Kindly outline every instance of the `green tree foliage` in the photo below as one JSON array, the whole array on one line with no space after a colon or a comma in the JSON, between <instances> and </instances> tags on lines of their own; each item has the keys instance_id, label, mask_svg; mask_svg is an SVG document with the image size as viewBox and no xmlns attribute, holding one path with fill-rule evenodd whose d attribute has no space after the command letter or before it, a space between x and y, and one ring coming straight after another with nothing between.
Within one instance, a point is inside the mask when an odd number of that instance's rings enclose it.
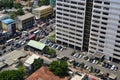
<instances>
[{"instance_id":1,"label":"green tree foliage","mask_svg":"<svg viewBox=\"0 0 120 80\"><path fill-rule=\"evenodd\" d=\"M22 8L22 5L19 3L14 3L14 8L19 9L17 8Z\"/></svg>"},{"instance_id":2,"label":"green tree foliage","mask_svg":"<svg viewBox=\"0 0 120 80\"><path fill-rule=\"evenodd\" d=\"M58 62L59 61L53 61L52 63L51 61L50 68L50 69L55 75L60 76L64 76L68 75L68 65L66 61L62 61Z\"/></svg>"},{"instance_id":3,"label":"green tree foliage","mask_svg":"<svg viewBox=\"0 0 120 80\"><path fill-rule=\"evenodd\" d=\"M24 15L24 10L23 12L22 8L21 8L17 10L17 15Z\"/></svg>"},{"instance_id":4,"label":"green tree foliage","mask_svg":"<svg viewBox=\"0 0 120 80\"><path fill-rule=\"evenodd\" d=\"M49 55L56 55L56 51L52 48L49 48L48 45L45 49L45 53Z\"/></svg>"},{"instance_id":5,"label":"green tree foliage","mask_svg":"<svg viewBox=\"0 0 120 80\"><path fill-rule=\"evenodd\" d=\"M12 8L14 3L13 4L13 0L1 0L0 3L0 5L1 3L0 8L4 8L4 9L8 8L11 9Z\"/></svg>"},{"instance_id":6,"label":"green tree foliage","mask_svg":"<svg viewBox=\"0 0 120 80\"><path fill-rule=\"evenodd\" d=\"M39 0L38 3L39 6L48 5L49 5L49 0Z\"/></svg>"},{"instance_id":7,"label":"green tree foliage","mask_svg":"<svg viewBox=\"0 0 120 80\"><path fill-rule=\"evenodd\" d=\"M17 15L17 13L15 12L10 12L9 14L13 20L14 19L15 19Z\"/></svg>"},{"instance_id":8,"label":"green tree foliage","mask_svg":"<svg viewBox=\"0 0 120 80\"><path fill-rule=\"evenodd\" d=\"M0 72L0 80L24 80L24 78L23 71L19 70L9 70L11 71L6 71Z\"/></svg>"},{"instance_id":9,"label":"green tree foliage","mask_svg":"<svg viewBox=\"0 0 120 80\"><path fill-rule=\"evenodd\" d=\"M35 71L41 67L42 65L43 67L44 60L39 58L37 59L35 59L32 65L33 71Z\"/></svg>"}]
</instances>

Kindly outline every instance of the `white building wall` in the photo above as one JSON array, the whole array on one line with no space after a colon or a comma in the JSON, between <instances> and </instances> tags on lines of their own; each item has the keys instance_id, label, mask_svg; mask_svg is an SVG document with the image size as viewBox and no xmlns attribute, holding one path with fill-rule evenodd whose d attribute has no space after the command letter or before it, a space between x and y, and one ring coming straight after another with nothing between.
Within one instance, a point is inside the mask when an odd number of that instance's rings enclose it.
<instances>
[{"instance_id":1,"label":"white building wall","mask_svg":"<svg viewBox=\"0 0 120 80\"><path fill-rule=\"evenodd\" d=\"M60 41L63 45L63 43L67 43L68 46L72 46L71 45L75 48L80 48L80 50L82 50L83 44L84 27L85 17L85 16L86 0L56 0L56 41Z\"/></svg>"},{"instance_id":2,"label":"white building wall","mask_svg":"<svg viewBox=\"0 0 120 80\"><path fill-rule=\"evenodd\" d=\"M116 37L117 35L120 36L120 32L116 32L119 31L120 31L120 26L119 28L120 24L120 0L93 0L93 7L92 20L90 36L89 49L89 53L101 53L105 54L107 59L111 59L111 61L114 57L115 58L119 60L120 60L120 37L118 38ZM115 46L116 44L117 46L117 47ZM116 48L117 50L117 51L115 50ZM117 40L119 41L116 41Z\"/></svg>"}]
</instances>

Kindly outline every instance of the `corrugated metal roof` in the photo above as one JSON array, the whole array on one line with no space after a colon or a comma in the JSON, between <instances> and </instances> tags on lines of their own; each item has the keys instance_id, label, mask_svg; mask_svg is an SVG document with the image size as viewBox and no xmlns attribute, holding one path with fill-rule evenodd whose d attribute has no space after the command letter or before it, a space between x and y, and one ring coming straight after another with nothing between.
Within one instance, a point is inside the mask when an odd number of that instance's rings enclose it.
<instances>
[{"instance_id":1,"label":"corrugated metal roof","mask_svg":"<svg viewBox=\"0 0 120 80\"><path fill-rule=\"evenodd\" d=\"M27 45L37 49L42 50L45 48L45 44L43 43L32 40L30 40Z\"/></svg>"}]
</instances>

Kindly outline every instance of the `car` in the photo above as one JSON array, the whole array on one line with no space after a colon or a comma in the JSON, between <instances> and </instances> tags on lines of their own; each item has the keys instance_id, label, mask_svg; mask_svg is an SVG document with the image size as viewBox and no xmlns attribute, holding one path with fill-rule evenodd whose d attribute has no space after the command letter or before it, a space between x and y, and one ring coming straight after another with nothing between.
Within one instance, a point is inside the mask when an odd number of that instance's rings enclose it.
<instances>
[{"instance_id":1,"label":"car","mask_svg":"<svg viewBox=\"0 0 120 80\"><path fill-rule=\"evenodd\" d=\"M116 65L111 65L113 66L109 69L114 70L115 66Z\"/></svg>"},{"instance_id":2,"label":"car","mask_svg":"<svg viewBox=\"0 0 120 80\"><path fill-rule=\"evenodd\" d=\"M79 58L82 58L84 56L81 54L80 53Z\"/></svg>"},{"instance_id":3,"label":"car","mask_svg":"<svg viewBox=\"0 0 120 80\"><path fill-rule=\"evenodd\" d=\"M52 47L56 49L58 46L57 44L56 44Z\"/></svg>"},{"instance_id":4,"label":"car","mask_svg":"<svg viewBox=\"0 0 120 80\"><path fill-rule=\"evenodd\" d=\"M112 66L110 63L108 67L110 70Z\"/></svg>"},{"instance_id":5,"label":"car","mask_svg":"<svg viewBox=\"0 0 120 80\"><path fill-rule=\"evenodd\" d=\"M117 71L118 69L118 67L115 67L114 70Z\"/></svg>"},{"instance_id":6,"label":"car","mask_svg":"<svg viewBox=\"0 0 120 80\"><path fill-rule=\"evenodd\" d=\"M73 56L77 58L79 57L79 53L75 53Z\"/></svg>"},{"instance_id":7,"label":"car","mask_svg":"<svg viewBox=\"0 0 120 80\"><path fill-rule=\"evenodd\" d=\"M109 63L105 63L105 68L108 68L109 67Z\"/></svg>"},{"instance_id":8,"label":"car","mask_svg":"<svg viewBox=\"0 0 120 80\"><path fill-rule=\"evenodd\" d=\"M48 46L52 47L54 44L52 43Z\"/></svg>"},{"instance_id":9,"label":"car","mask_svg":"<svg viewBox=\"0 0 120 80\"><path fill-rule=\"evenodd\" d=\"M84 69L85 69L89 66L86 65L84 65Z\"/></svg>"},{"instance_id":10,"label":"car","mask_svg":"<svg viewBox=\"0 0 120 80\"><path fill-rule=\"evenodd\" d=\"M59 46L55 49L60 50L61 50L61 48L63 47Z\"/></svg>"},{"instance_id":11,"label":"car","mask_svg":"<svg viewBox=\"0 0 120 80\"><path fill-rule=\"evenodd\" d=\"M93 60L92 63L95 63L96 61L97 60Z\"/></svg>"},{"instance_id":12,"label":"car","mask_svg":"<svg viewBox=\"0 0 120 80\"><path fill-rule=\"evenodd\" d=\"M50 40L45 40L44 44L45 43L47 46L50 42Z\"/></svg>"},{"instance_id":13,"label":"car","mask_svg":"<svg viewBox=\"0 0 120 80\"><path fill-rule=\"evenodd\" d=\"M100 73L100 69L98 69L94 72L99 73Z\"/></svg>"},{"instance_id":14,"label":"car","mask_svg":"<svg viewBox=\"0 0 120 80\"><path fill-rule=\"evenodd\" d=\"M24 41L20 44L23 45L27 42L25 41Z\"/></svg>"},{"instance_id":15,"label":"car","mask_svg":"<svg viewBox=\"0 0 120 80\"><path fill-rule=\"evenodd\" d=\"M83 58L85 59L83 60L86 60L90 57L87 56Z\"/></svg>"}]
</instances>

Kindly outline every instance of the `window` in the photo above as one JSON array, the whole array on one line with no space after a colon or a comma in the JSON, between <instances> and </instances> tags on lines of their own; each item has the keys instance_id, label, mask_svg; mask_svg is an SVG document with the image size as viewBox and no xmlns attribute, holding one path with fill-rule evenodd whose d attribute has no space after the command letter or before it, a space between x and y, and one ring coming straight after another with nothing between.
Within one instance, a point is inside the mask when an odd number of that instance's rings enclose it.
<instances>
[{"instance_id":1,"label":"window","mask_svg":"<svg viewBox=\"0 0 120 80\"><path fill-rule=\"evenodd\" d=\"M100 43L104 43L104 41L100 40L99 41Z\"/></svg>"},{"instance_id":2,"label":"window","mask_svg":"<svg viewBox=\"0 0 120 80\"><path fill-rule=\"evenodd\" d=\"M101 27L101 29L106 30L106 27Z\"/></svg>"},{"instance_id":3,"label":"window","mask_svg":"<svg viewBox=\"0 0 120 80\"><path fill-rule=\"evenodd\" d=\"M120 50L114 49L114 51L119 52L120 52Z\"/></svg>"},{"instance_id":4,"label":"window","mask_svg":"<svg viewBox=\"0 0 120 80\"><path fill-rule=\"evenodd\" d=\"M101 31L100 33L102 34L106 34L106 32Z\"/></svg>"},{"instance_id":5,"label":"window","mask_svg":"<svg viewBox=\"0 0 120 80\"><path fill-rule=\"evenodd\" d=\"M108 13L107 12L103 12L103 15L108 15Z\"/></svg>"},{"instance_id":6,"label":"window","mask_svg":"<svg viewBox=\"0 0 120 80\"><path fill-rule=\"evenodd\" d=\"M104 48L104 46L102 45L98 45L99 47Z\"/></svg>"},{"instance_id":7,"label":"window","mask_svg":"<svg viewBox=\"0 0 120 80\"><path fill-rule=\"evenodd\" d=\"M93 34L91 33L92 36L97 37L99 36L95 34Z\"/></svg>"},{"instance_id":8,"label":"window","mask_svg":"<svg viewBox=\"0 0 120 80\"><path fill-rule=\"evenodd\" d=\"M97 41L97 39L91 38L91 40L96 41Z\"/></svg>"},{"instance_id":9,"label":"window","mask_svg":"<svg viewBox=\"0 0 120 80\"><path fill-rule=\"evenodd\" d=\"M113 53L114 56L120 57L120 55Z\"/></svg>"},{"instance_id":10,"label":"window","mask_svg":"<svg viewBox=\"0 0 120 80\"><path fill-rule=\"evenodd\" d=\"M78 5L83 5L84 7L84 3L78 3Z\"/></svg>"},{"instance_id":11,"label":"window","mask_svg":"<svg viewBox=\"0 0 120 80\"><path fill-rule=\"evenodd\" d=\"M108 18L102 17L103 20L108 20Z\"/></svg>"},{"instance_id":12,"label":"window","mask_svg":"<svg viewBox=\"0 0 120 80\"><path fill-rule=\"evenodd\" d=\"M116 45L114 46L120 48L120 45Z\"/></svg>"},{"instance_id":13,"label":"window","mask_svg":"<svg viewBox=\"0 0 120 80\"><path fill-rule=\"evenodd\" d=\"M92 24L92 27L99 28L99 26Z\"/></svg>"},{"instance_id":14,"label":"window","mask_svg":"<svg viewBox=\"0 0 120 80\"><path fill-rule=\"evenodd\" d=\"M103 50L102 49L98 49L98 51L103 52Z\"/></svg>"},{"instance_id":15,"label":"window","mask_svg":"<svg viewBox=\"0 0 120 80\"><path fill-rule=\"evenodd\" d=\"M76 9L76 7L75 6L71 6L71 8Z\"/></svg>"},{"instance_id":16,"label":"window","mask_svg":"<svg viewBox=\"0 0 120 80\"><path fill-rule=\"evenodd\" d=\"M118 38L120 38L120 36L118 35L115 36Z\"/></svg>"},{"instance_id":17,"label":"window","mask_svg":"<svg viewBox=\"0 0 120 80\"><path fill-rule=\"evenodd\" d=\"M100 16L93 15L94 18L98 18L99 20Z\"/></svg>"},{"instance_id":18,"label":"window","mask_svg":"<svg viewBox=\"0 0 120 80\"><path fill-rule=\"evenodd\" d=\"M94 10L94 13L96 13L100 14L102 12Z\"/></svg>"},{"instance_id":19,"label":"window","mask_svg":"<svg viewBox=\"0 0 120 80\"><path fill-rule=\"evenodd\" d=\"M100 38L105 39L105 37L104 36L100 36Z\"/></svg>"},{"instance_id":20,"label":"window","mask_svg":"<svg viewBox=\"0 0 120 80\"><path fill-rule=\"evenodd\" d=\"M97 32L98 32L98 30L92 29L92 31Z\"/></svg>"},{"instance_id":21,"label":"window","mask_svg":"<svg viewBox=\"0 0 120 80\"><path fill-rule=\"evenodd\" d=\"M71 1L72 4L77 4L77 2Z\"/></svg>"},{"instance_id":22,"label":"window","mask_svg":"<svg viewBox=\"0 0 120 80\"><path fill-rule=\"evenodd\" d=\"M103 4L110 5L110 2L103 2L105 3Z\"/></svg>"},{"instance_id":23,"label":"window","mask_svg":"<svg viewBox=\"0 0 120 80\"><path fill-rule=\"evenodd\" d=\"M118 33L120 33L119 29L117 32Z\"/></svg>"},{"instance_id":24,"label":"window","mask_svg":"<svg viewBox=\"0 0 120 80\"><path fill-rule=\"evenodd\" d=\"M100 22L96 20L92 20L94 21L93 22L98 23Z\"/></svg>"},{"instance_id":25,"label":"window","mask_svg":"<svg viewBox=\"0 0 120 80\"><path fill-rule=\"evenodd\" d=\"M97 3L101 4L103 2L101 1L95 1L95 3Z\"/></svg>"},{"instance_id":26,"label":"window","mask_svg":"<svg viewBox=\"0 0 120 80\"><path fill-rule=\"evenodd\" d=\"M95 8L101 9L101 6L94 5L94 9Z\"/></svg>"},{"instance_id":27,"label":"window","mask_svg":"<svg viewBox=\"0 0 120 80\"><path fill-rule=\"evenodd\" d=\"M104 10L109 10L109 8L107 7L103 7Z\"/></svg>"},{"instance_id":28,"label":"window","mask_svg":"<svg viewBox=\"0 0 120 80\"><path fill-rule=\"evenodd\" d=\"M120 40L115 40L115 42L120 43Z\"/></svg>"},{"instance_id":29,"label":"window","mask_svg":"<svg viewBox=\"0 0 120 80\"><path fill-rule=\"evenodd\" d=\"M107 23L105 22L103 22L100 24L107 25Z\"/></svg>"}]
</instances>

